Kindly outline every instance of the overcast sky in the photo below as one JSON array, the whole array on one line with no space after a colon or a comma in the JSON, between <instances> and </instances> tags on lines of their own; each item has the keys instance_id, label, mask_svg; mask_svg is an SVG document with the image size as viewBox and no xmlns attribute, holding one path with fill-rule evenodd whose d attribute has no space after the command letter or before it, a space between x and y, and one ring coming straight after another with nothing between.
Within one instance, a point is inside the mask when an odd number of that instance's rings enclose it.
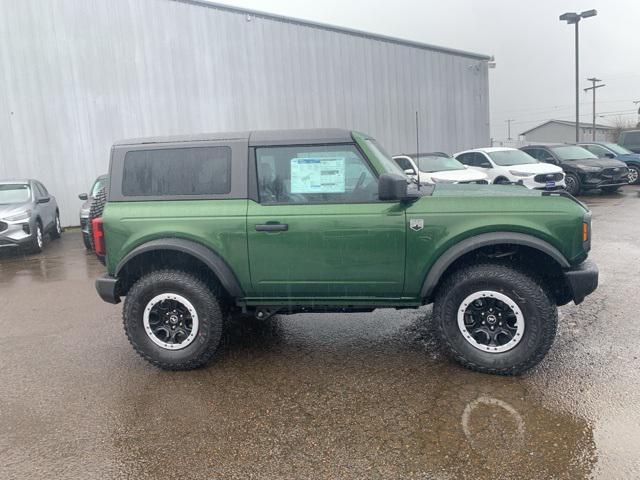
<instances>
[{"instance_id":1,"label":"overcast sky","mask_svg":"<svg viewBox=\"0 0 640 480\"><path fill-rule=\"evenodd\" d=\"M361 0L220 0L221 3L378 33L496 56L497 67L490 71L491 135L501 140L507 137L506 119L512 119L512 136L551 118L571 120L575 118L574 83L574 27L558 20L559 15L568 11L598 10L598 16L583 20L580 24L580 38L581 88L589 86L586 78L595 76L604 80L606 86L597 90L597 102L598 122L611 124L618 119L637 120L638 105L632 103L640 98L640 0ZM581 121L591 121L591 93L581 92Z\"/></svg>"}]
</instances>

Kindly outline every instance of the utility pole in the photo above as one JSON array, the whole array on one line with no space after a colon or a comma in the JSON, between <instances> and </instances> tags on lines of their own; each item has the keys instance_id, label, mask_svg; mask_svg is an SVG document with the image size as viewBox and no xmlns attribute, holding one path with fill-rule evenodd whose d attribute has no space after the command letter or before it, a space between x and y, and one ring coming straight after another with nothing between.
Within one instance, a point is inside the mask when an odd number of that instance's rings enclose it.
<instances>
[{"instance_id":1,"label":"utility pole","mask_svg":"<svg viewBox=\"0 0 640 480\"><path fill-rule=\"evenodd\" d=\"M506 122L508 125L508 139L510 142L511 138L511 122L515 120L513 119L507 119Z\"/></svg>"},{"instance_id":2,"label":"utility pole","mask_svg":"<svg viewBox=\"0 0 640 480\"><path fill-rule=\"evenodd\" d=\"M605 86L605 84L596 85L597 82L601 82L602 80L601 80L594 77L586 79L591 82L592 82L592 86L584 89L585 92L592 90L593 97L592 116L592 140L595 141L596 139L596 88L600 88Z\"/></svg>"},{"instance_id":3,"label":"utility pole","mask_svg":"<svg viewBox=\"0 0 640 480\"><path fill-rule=\"evenodd\" d=\"M640 127L640 106L638 109L638 118L637 127ZM636 100L638 101L633 101L634 105L638 105L640 104L640 100Z\"/></svg>"}]
</instances>

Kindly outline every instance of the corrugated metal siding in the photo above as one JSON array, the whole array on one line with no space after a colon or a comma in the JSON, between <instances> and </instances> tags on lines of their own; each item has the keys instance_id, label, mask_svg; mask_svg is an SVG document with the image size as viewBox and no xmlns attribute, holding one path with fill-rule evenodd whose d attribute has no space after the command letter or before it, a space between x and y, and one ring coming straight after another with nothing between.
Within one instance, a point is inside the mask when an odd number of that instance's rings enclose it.
<instances>
[{"instance_id":1,"label":"corrugated metal siding","mask_svg":"<svg viewBox=\"0 0 640 480\"><path fill-rule=\"evenodd\" d=\"M486 63L478 58L427 49L284 20L165 0L8 0L0 3L0 177L38 177L58 197L64 225L77 224L78 193L86 191L96 176L107 171L110 145L118 138L197 132L281 128L330 127L352 128L375 135L391 154L415 150L415 111L419 109L421 121L420 143L423 150L455 151L489 144L488 72Z\"/></svg>"}]
</instances>

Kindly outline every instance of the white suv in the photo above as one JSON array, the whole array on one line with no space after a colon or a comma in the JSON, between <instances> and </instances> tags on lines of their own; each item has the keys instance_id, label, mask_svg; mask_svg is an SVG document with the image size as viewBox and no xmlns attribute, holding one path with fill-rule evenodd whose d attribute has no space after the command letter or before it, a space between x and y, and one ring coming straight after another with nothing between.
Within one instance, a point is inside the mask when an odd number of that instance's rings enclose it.
<instances>
[{"instance_id":1,"label":"white suv","mask_svg":"<svg viewBox=\"0 0 640 480\"><path fill-rule=\"evenodd\" d=\"M404 171L407 176L412 179L417 181L419 175L420 184L451 183L475 183L488 184L487 175L479 171L469 168L462 164L457 160L444 153L436 152L437 153L405 154L394 156L393 159Z\"/></svg>"},{"instance_id":2,"label":"white suv","mask_svg":"<svg viewBox=\"0 0 640 480\"><path fill-rule=\"evenodd\" d=\"M565 176L561 167L541 162L521 150L503 147L492 147L490 148L481 148L460 152L454 155L456 159L470 168L486 173L489 178L490 183L499 184L520 184L532 189L553 189L565 187Z\"/></svg>"}]
</instances>

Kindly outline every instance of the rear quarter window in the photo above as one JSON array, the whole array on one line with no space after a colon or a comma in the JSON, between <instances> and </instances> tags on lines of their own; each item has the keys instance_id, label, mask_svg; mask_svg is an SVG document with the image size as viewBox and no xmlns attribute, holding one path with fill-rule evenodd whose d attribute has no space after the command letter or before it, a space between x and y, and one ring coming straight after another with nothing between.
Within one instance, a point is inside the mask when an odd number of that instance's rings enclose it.
<instances>
[{"instance_id":1,"label":"rear quarter window","mask_svg":"<svg viewBox=\"0 0 640 480\"><path fill-rule=\"evenodd\" d=\"M184 196L195 195L228 194L231 189L231 148L224 146L196 147L129 151L125 156L122 183L122 195L127 196Z\"/></svg>"}]
</instances>

